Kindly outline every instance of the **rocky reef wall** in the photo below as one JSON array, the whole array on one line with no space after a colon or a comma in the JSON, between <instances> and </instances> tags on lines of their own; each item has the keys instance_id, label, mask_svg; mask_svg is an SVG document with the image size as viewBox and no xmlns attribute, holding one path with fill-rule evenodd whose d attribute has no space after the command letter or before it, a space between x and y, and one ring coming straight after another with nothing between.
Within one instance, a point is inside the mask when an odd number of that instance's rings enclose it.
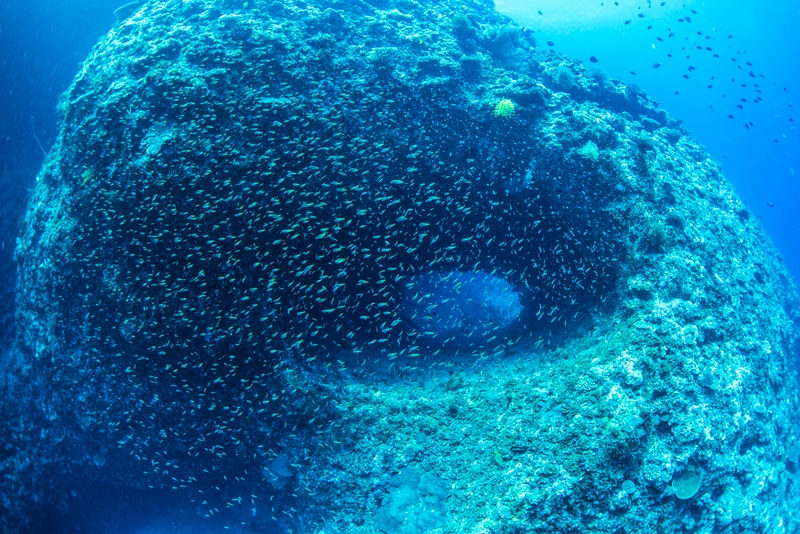
<instances>
[{"instance_id":1,"label":"rocky reef wall","mask_svg":"<svg viewBox=\"0 0 800 534\"><path fill-rule=\"evenodd\" d=\"M495 13L489 2L342 1L148 2L121 21L96 47L61 102L62 133L40 172L18 248L18 348L5 373L3 482L7 527L22 530L43 505L70 509L69 487L86 480L170 491L206 516L246 531L345 532L688 532L795 532L797 495L797 294L769 241L704 150L643 92L539 47L531 34ZM522 310L514 326L469 346L438 346L402 312L405 287L416 277L455 272L496 274L513 287Z\"/></svg>"}]
</instances>

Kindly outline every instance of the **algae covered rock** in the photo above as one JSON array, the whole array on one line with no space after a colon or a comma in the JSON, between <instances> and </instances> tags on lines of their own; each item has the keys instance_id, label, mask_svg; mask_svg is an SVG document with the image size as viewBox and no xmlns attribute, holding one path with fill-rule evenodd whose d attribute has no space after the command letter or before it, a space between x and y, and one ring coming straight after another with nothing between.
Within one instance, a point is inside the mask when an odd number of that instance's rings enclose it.
<instances>
[{"instance_id":1,"label":"algae covered rock","mask_svg":"<svg viewBox=\"0 0 800 534\"><path fill-rule=\"evenodd\" d=\"M412 469L408 469L390 478L388 482L391 492L383 499L375 517L375 523L378 529L387 534L422 534L440 529L445 525L446 517L446 508L445 501L447 494L447 485L441 478L430 473L419 473Z\"/></svg>"},{"instance_id":2,"label":"algae covered rock","mask_svg":"<svg viewBox=\"0 0 800 534\"><path fill-rule=\"evenodd\" d=\"M705 152L641 91L611 79L599 84L581 66L539 47L530 34L494 12L490 1L174 1L144 3L99 42L61 102L62 130L37 180L19 242L18 349L6 366L4 425L4 526L22 531L43 507L70 516L76 485L99 483L167 493L177 509L191 508L201 520L249 532L390 532L683 531L791 532L797 529L794 439L797 422L797 294L767 239ZM704 473L695 493L674 494L688 468Z\"/></svg>"}]
</instances>

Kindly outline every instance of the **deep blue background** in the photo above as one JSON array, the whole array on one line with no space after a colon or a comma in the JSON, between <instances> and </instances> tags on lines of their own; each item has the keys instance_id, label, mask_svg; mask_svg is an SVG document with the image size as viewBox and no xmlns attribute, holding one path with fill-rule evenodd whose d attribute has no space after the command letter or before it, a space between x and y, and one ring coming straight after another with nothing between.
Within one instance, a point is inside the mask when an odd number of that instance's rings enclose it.
<instances>
[{"instance_id":1,"label":"deep blue background","mask_svg":"<svg viewBox=\"0 0 800 534\"><path fill-rule=\"evenodd\" d=\"M641 87L675 118L680 120L718 163L743 200L771 236L796 280L800 280L800 0L771 0L767 3L750 0L531 0L496 0L497 9L533 32L539 44L553 43L552 49L583 62L588 67L600 67L612 77Z\"/></svg>"},{"instance_id":2,"label":"deep blue background","mask_svg":"<svg viewBox=\"0 0 800 534\"><path fill-rule=\"evenodd\" d=\"M0 3L0 344L6 347L12 336L15 272L13 252L20 221L44 155L43 150L50 150L57 133L56 105L59 96L69 85L93 46L115 23L113 11L127 0L82 0L59 2L50 0L14 1Z\"/></svg>"}]
</instances>

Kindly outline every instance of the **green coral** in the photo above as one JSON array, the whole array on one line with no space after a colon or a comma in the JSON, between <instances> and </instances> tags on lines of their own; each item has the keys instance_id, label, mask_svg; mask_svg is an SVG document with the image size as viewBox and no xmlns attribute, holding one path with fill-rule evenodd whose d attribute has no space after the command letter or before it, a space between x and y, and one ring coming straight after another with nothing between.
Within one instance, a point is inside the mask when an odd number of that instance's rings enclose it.
<instances>
[{"instance_id":1,"label":"green coral","mask_svg":"<svg viewBox=\"0 0 800 534\"><path fill-rule=\"evenodd\" d=\"M677 498L683 500L691 499L698 491L702 483L703 477L703 473L702 469L696 466L687 466L683 471L675 475L671 484Z\"/></svg>"},{"instance_id":2,"label":"green coral","mask_svg":"<svg viewBox=\"0 0 800 534\"><path fill-rule=\"evenodd\" d=\"M599 150L597 145L593 141L589 141L582 147L576 149L576 153L582 157L592 161L597 161L599 157Z\"/></svg>"},{"instance_id":3,"label":"green coral","mask_svg":"<svg viewBox=\"0 0 800 534\"><path fill-rule=\"evenodd\" d=\"M493 458L497 465L502 466L504 462L503 457L500 451L496 450L493 453Z\"/></svg>"},{"instance_id":4,"label":"green coral","mask_svg":"<svg viewBox=\"0 0 800 534\"><path fill-rule=\"evenodd\" d=\"M553 77L554 81L558 87L568 91L574 89L576 85L576 78L574 73L566 66L562 66L557 68Z\"/></svg>"},{"instance_id":5,"label":"green coral","mask_svg":"<svg viewBox=\"0 0 800 534\"><path fill-rule=\"evenodd\" d=\"M495 117L509 117L513 115L515 111L515 104L511 100L507 99L501 99L495 106L494 113Z\"/></svg>"}]
</instances>

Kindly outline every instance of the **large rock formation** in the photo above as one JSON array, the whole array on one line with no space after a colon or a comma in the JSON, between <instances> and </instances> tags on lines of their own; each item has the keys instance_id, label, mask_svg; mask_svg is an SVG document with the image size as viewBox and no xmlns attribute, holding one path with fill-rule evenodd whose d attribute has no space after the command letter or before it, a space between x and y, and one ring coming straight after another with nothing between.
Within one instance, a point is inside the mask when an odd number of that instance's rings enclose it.
<instances>
[{"instance_id":1,"label":"large rock formation","mask_svg":"<svg viewBox=\"0 0 800 534\"><path fill-rule=\"evenodd\" d=\"M246 531L344 532L684 532L795 532L800 526L790 512L797 504L797 295L766 237L705 152L644 93L540 48L530 34L494 12L490 3L398 0L254 1L169 0L144 4L97 45L61 103L63 129L38 178L19 244L18 351L7 367L2 493L7 527L23 529L39 510L56 507L67 521L81 484L114 484L146 491L167 491L176 503L191 502L197 515ZM515 307L484 332L474 324L483 316L452 306L465 272L513 290ZM447 280L447 287L420 295L407 295L417 280Z\"/></svg>"}]
</instances>

